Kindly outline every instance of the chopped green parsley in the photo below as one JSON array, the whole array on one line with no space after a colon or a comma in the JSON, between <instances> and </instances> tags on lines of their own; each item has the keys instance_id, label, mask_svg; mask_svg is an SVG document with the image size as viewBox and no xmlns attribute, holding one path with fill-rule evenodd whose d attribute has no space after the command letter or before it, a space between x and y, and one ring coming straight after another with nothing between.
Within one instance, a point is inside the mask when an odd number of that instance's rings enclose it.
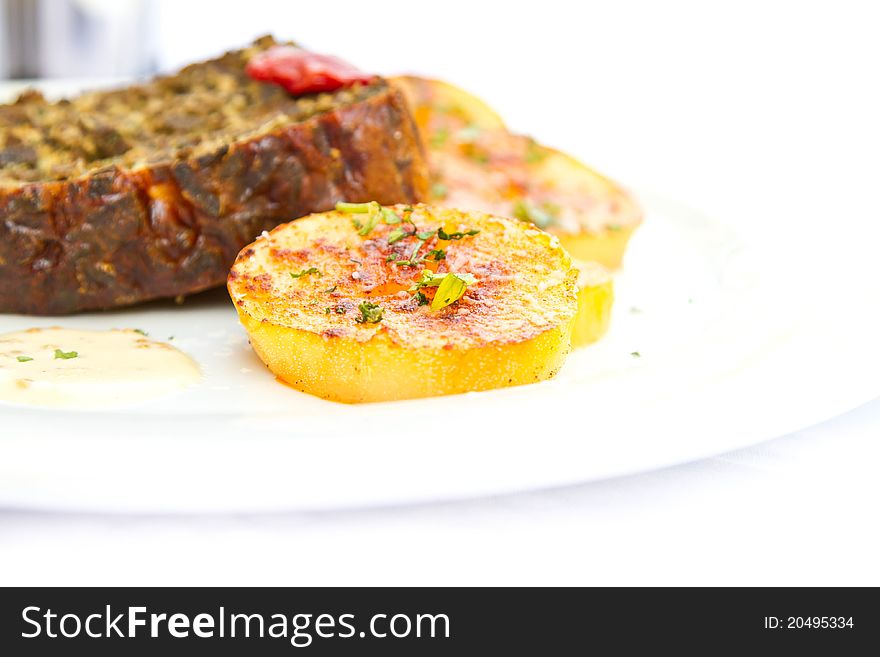
<instances>
[{"instance_id":1,"label":"chopped green parsley","mask_svg":"<svg viewBox=\"0 0 880 657\"><path fill-rule=\"evenodd\" d=\"M447 141L449 137L449 130L445 127L439 127L431 136L430 141L432 148L441 148Z\"/></svg>"},{"instance_id":2,"label":"chopped green parsley","mask_svg":"<svg viewBox=\"0 0 880 657\"><path fill-rule=\"evenodd\" d=\"M466 273L436 273L427 269L421 272L419 280L408 290L412 292L424 287L439 287L445 279L450 276L456 277L463 281L468 285L474 284L477 280L472 274Z\"/></svg>"},{"instance_id":3,"label":"chopped green parsley","mask_svg":"<svg viewBox=\"0 0 880 657\"><path fill-rule=\"evenodd\" d=\"M371 201L373 202L360 203L337 202L335 208L337 211L348 214L362 214L369 213L375 209L379 205L377 202Z\"/></svg>"},{"instance_id":4,"label":"chopped green parsley","mask_svg":"<svg viewBox=\"0 0 880 657\"><path fill-rule=\"evenodd\" d=\"M397 224L401 222L401 218L392 210L388 208L382 208L382 213L383 219L385 223L390 225Z\"/></svg>"},{"instance_id":5,"label":"chopped green parsley","mask_svg":"<svg viewBox=\"0 0 880 657\"><path fill-rule=\"evenodd\" d=\"M383 310L379 305L368 302L363 302L357 307L361 314L361 315L354 320L358 323L378 323L382 321L383 315Z\"/></svg>"},{"instance_id":6,"label":"chopped green parsley","mask_svg":"<svg viewBox=\"0 0 880 657\"><path fill-rule=\"evenodd\" d=\"M443 278L438 287L431 305L431 309L436 311L446 307L455 302L463 296L469 284L475 281L472 275L462 274L447 273Z\"/></svg>"},{"instance_id":7,"label":"chopped green parsley","mask_svg":"<svg viewBox=\"0 0 880 657\"><path fill-rule=\"evenodd\" d=\"M544 204L543 208L540 208L525 199L518 199L514 205L513 210L513 216L522 221L530 222L539 228L545 228L557 221L557 218L551 210L556 207L551 204Z\"/></svg>"},{"instance_id":8,"label":"chopped green parsley","mask_svg":"<svg viewBox=\"0 0 880 657\"><path fill-rule=\"evenodd\" d=\"M387 240L388 244L393 244L401 240L410 234L401 228L396 228L388 234Z\"/></svg>"},{"instance_id":9,"label":"chopped green parsley","mask_svg":"<svg viewBox=\"0 0 880 657\"><path fill-rule=\"evenodd\" d=\"M380 213L376 212L368 215L367 219L368 220L358 227L358 234L361 236L367 236L375 227L379 221Z\"/></svg>"},{"instance_id":10,"label":"chopped green parsley","mask_svg":"<svg viewBox=\"0 0 880 657\"><path fill-rule=\"evenodd\" d=\"M364 203L356 203L338 202L334 208L338 211L347 214L359 215L363 214L367 215L366 220L362 221L356 217L351 218L354 226L358 231L359 235L364 236L368 235L375 227L381 217L385 214L381 205L375 201Z\"/></svg>"},{"instance_id":11,"label":"chopped green parsley","mask_svg":"<svg viewBox=\"0 0 880 657\"><path fill-rule=\"evenodd\" d=\"M435 182L431 188L431 194L433 198L440 199L445 199L448 195L448 189L447 185L441 182Z\"/></svg>"},{"instance_id":12,"label":"chopped green parsley","mask_svg":"<svg viewBox=\"0 0 880 657\"><path fill-rule=\"evenodd\" d=\"M290 273L291 278L296 279L309 275L317 274L319 277L323 277L323 275L317 268L313 267L308 268L303 270L298 273Z\"/></svg>"},{"instance_id":13,"label":"chopped green parsley","mask_svg":"<svg viewBox=\"0 0 880 657\"><path fill-rule=\"evenodd\" d=\"M446 233L442 227L437 230L437 235L440 240L450 241L453 240L459 240L467 236L472 236L478 234L481 230L472 230L461 232Z\"/></svg>"},{"instance_id":14,"label":"chopped green parsley","mask_svg":"<svg viewBox=\"0 0 880 657\"><path fill-rule=\"evenodd\" d=\"M450 305L462 297L468 286L473 284L477 281L472 274L464 273L446 273L438 274L425 269L421 274L419 280L408 290L414 293L420 305L427 305L427 298L420 290L425 287L437 287L434 299L431 303L431 310L438 310Z\"/></svg>"}]
</instances>

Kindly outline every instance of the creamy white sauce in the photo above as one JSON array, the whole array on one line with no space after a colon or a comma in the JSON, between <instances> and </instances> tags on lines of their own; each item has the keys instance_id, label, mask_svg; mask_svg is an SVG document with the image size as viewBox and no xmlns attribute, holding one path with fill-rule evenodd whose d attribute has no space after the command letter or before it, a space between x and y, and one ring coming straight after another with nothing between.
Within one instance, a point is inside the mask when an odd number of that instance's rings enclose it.
<instances>
[{"instance_id":1,"label":"creamy white sauce","mask_svg":"<svg viewBox=\"0 0 880 657\"><path fill-rule=\"evenodd\" d=\"M191 385L201 377L198 365L185 354L168 344L154 341L134 329L117 329L105 331L76 330L52 327L30 329L13 333L0 334L0 401L59 407L106 407L147 400Z\"/></svg>"}]
</instances>

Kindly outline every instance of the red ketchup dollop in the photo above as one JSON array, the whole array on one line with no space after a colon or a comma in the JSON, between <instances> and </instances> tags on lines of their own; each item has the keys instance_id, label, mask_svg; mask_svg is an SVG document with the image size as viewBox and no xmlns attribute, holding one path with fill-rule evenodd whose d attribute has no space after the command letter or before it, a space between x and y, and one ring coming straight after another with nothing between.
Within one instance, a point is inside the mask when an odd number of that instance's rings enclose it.
<instances>
[{"instance_id":1,"label":"red ketchup dollop","mask_svg":"<svg viewBox=\"0 0 880 657\"><path fill-rule=\"evenodd\" d=\"M273 46L267 50L259 53L250 59L246 66L246 73L253 79L278 84L294 95L332 91L358 83L370 83L376 76L367 74L335 56L319 54L291 46Z\"/></svg>"}]
</instances>

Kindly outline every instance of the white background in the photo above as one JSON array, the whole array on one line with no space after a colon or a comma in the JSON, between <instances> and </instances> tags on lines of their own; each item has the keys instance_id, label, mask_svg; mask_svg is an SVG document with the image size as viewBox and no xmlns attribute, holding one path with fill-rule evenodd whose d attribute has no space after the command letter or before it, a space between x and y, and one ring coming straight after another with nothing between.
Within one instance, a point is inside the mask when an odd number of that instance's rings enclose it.
<instances>
[{"instance_id":1,"label":"white background","mask_svg":"<svg viewBox=\"0 0 880 657\"><path fill-rule=\"evenodd\" d=\"M552 2L268 2L160 2L159 43L165 68L233 46L268 31L383 73L411 71L443 77L478 92L498 108L513 127L571 151L616 178L684 200L745 229L765 231L795 252L813 252L816 264L842 286L876 270L880 220L877 197L880 184L877 20L871 2L640 3ZM0 583L163 584L403 584L534 583L573 584L880 584L878 525L880 401L848 415L760 447L654 473L580 487L449 504L375 510L265 516L147 518L0 512ZM816 299L834 313L834 297ZM781 248L777 266L787 267L787 251ZM803 375L822 377L805 363Z\"/></svg>"}]
</instances>

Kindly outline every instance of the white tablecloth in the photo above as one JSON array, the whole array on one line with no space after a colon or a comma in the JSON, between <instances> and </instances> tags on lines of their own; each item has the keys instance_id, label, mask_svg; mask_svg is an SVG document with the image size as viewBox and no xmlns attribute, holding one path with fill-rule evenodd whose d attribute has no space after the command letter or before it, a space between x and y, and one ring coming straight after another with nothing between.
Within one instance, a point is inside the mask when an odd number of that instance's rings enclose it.
<instances>
[{"instance_id":1,"label":"white tablecloth","mask_svg":"<svg viewBox=\"0 0 880 657\"><path fill-rule=\"evenodd\" d=\"M545 491L445 504L335 512L201 517L115 517L0 510L0 584L165 585L499 584L620 585L655 584L880 585L880 525L878 521L880 442L880 403L879 399L844 416L769 443L695 463L616 480Z\"/></svg>"}]
</instances>

